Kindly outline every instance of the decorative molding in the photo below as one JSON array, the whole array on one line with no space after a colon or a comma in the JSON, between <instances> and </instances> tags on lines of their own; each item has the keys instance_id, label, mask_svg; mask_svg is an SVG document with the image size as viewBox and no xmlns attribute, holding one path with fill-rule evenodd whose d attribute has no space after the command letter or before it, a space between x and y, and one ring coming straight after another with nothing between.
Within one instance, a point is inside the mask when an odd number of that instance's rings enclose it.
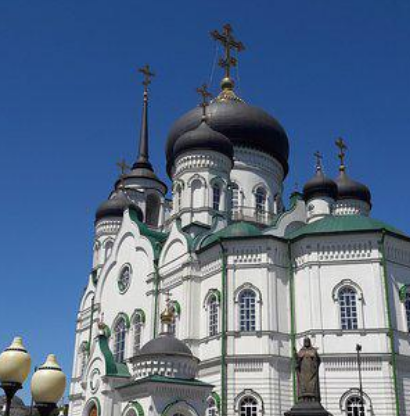
<instances>
[{"instance_id":1,"label":"decorative molding","mask_svg":"<svg viewBox=\"0 0 410 416\"><path fill-rule=\"evenodd\" d=\"M342 288L346 287L350 287L354 289L357 293L358 295L357 299L360 301L364 301L364 298L363 291L359 285L357 283L350 279L343 279L333 288L332 293L332 298L334 302L338 302L338 293Z\"/></svg>"}]
</instances>

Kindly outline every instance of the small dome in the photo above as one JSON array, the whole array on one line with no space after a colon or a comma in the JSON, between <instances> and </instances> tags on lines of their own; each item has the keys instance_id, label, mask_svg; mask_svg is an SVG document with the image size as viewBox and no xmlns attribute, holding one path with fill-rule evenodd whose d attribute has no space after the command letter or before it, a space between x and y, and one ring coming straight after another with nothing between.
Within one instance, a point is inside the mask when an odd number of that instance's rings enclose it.
<instances>
[{"instance_id":1,"label":"small dome","mask_svg":"<svg viewBox=\"0 0 410 416\"><path fill-rule=\"evenodd\" d=\"M180 154L188 151L197 150L212 150L223 154L232 160L233 158L233 148L232 144L228 138L222 134L210 128L206 121L202 121L198 127L181 135L175 142L173 150L173 156L175 160Z\"/></svg>"},{"instance_id":2,"label":"small dome","mask_svg":"<svg viewBox=\"0 0 410 416\"><path fill-rule=\"evenodd\" d=\"M289 142L285 131L277 120L260 108L254 107L247 104L238 99L234 100L225 100L215 99L208 107L208 123L210 128L226 136L231 142L233 146L242 146L256 149L266 153L277 159L282 165L286 176L288 169ZM168 136L166 147L167 169L169 174L175 160L174 147L178 139L185 133L194 129L200 125L202 116L202 108L196 107L184 115L174 123Z\"/></svg>"},{"instance_id":3,"label":"small dome","mask_svg":"<svg viewBox=\"0 0 410 416\"><path fill-rule=\"evenodd\" d=\"M141 209L126 196L124 192L121 190L115 194L115 196L103 202L98 208L96 212L96 221L106 217L122 217L124 211L130 207L137 213L138 220L143 221L143 214Z\"/></svg>"},{"instance_id":4,"label":"small dome","mask_svg":"<svg viewBox=\"0 0 410 416\"><path fill-rule=\"evenodd\" d=\"M335 181L337 185L338 191L338 199L342 200L345 199L349 199L360 200L371 204L371 194L369 189L367 186L352 179L346 174L345 170L342 170L338 176Z\"/></svg>"},{"instance_id":5,"label":"small dome","mask_svg":"<svg viewBox=\"0 0 410 416\"><path fill-rule=\"evenodd\" d=\"M192 352L189 347L185 345L182 341L168 334L164 334L150 341L143 346L140 351L140 356L145 355L182 355L186 356L193 357Z\"/></svg>"},{"instance_id":6,"label":"small dome","mask_svg":"<svg viewBox=\"0 0 410 416\"><path fill-rule=\"evenodd\" d=\"M305 202L315 197L328 197L336 199L338 190L337 184L329 177L325 176L321 168L317 167L316 173L304 186L303 191L303 195Z\"/></svg>"}]
</instances>

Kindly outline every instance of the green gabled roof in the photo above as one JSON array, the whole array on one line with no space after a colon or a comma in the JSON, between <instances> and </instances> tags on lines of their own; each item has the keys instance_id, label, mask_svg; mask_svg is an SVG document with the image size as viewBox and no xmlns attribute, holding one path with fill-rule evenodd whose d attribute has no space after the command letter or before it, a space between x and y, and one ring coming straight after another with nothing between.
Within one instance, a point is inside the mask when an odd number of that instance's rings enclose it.
<instances>
[{"instance_id":1,"label":"green gabled roof","mask_svg":"<svg viewBox=\"0 0 410 416\"><path fill-rule=\"evenodd\" d=\"M128 387L148 382L166 383L171 384L176 384L193 386L206 387L213 387L213 385L201 381L196 379L189 379L173 378L160 375L151 375L120 386L117 388L119 389Z\"/></svg>"},{"instance_id":2,"label":"green gabled roof","mask_svg":"<svg viewBox=\"0 0 410 416\"><path fill-rule=\"evenodd\" d=\"M138 220L137 214L132 208L129 210L129 214L132 221L136 223L139 228L141 235L142 235L148 238L152 245L155 253L155 257L158 257L164 243L167 239L169 234L167 233L155 231L147 227L147 225Z\"/></svg>"},{"instance_id":3,"label":"green gabled roof","mask_svg":"<svg viewBox=\"0 0 410 416\"><path fill-rule=\"evenodd\" d=\"M239 221L232 224L215 233L210 235L203 240L199 248L203 248L212 244L221 239L225 239L243 237L254 237L262 235L261 231L255 226L249 223L243 221Z\"/></svg>"},{"instance_id":4,"label":"green gabled roof","mask_svg":"<svg viewBox=\"0 0 410 416\"><path fill-rule=\"evenodd\" d=\"M106 336L99 335L98 340L100 349L104 357L105 363L105 372L107 376L123 378L127 378L131 377L126 364L124 363L119 363L115 362L114 357L108 345L108 340Z\"/></svg>"},{"instance_id":5,"label":"green gabled roof","mask_svg":"<svg viewBox=\"0 0 410 416\"><path fill-rule=\"evenodd\" d=\"M303 236L319 234L332 234L354 232L385 231L402 237L409 238L408 236L399 230L381 221L362 215L347 215L343 216L328 216L322 219L306 225L286 235L285 237L292 240Z\"/></svg>"}]
</instances>

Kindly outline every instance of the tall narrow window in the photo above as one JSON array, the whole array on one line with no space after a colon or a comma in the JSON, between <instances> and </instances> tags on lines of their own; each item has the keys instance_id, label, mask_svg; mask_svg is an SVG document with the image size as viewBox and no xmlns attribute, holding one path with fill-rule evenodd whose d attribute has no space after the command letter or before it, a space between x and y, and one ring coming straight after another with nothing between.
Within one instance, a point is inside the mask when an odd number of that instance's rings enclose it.
<instances>
[{"instance_id":1,"label":"tall narrow window","mask_svg":"<svg viewBox=\"0 0 410 416\"><path fill-rule=\"evenodd\" d=\"M147 197L146 202L146 216L145 214L147 226L148 225L154 227L158 227L160 208L161 202L158 196L158 195L153 194L149 194Z\"/></svg>"},{"instance_id":2,"label":"tall narrow window","mask_svg":"<svg viewBox=\"0 0 410 416\"><path fill-rule=\"evenodd\" d=\"M114 354L114 360L117 362L123 362L125 357L125 348L126 330L126 326L124 318L120 318L117 322L114 328L114 342L113 346Z\"/></svg>"},{"instance_id":3,"label":"tall narrow window","mask_svg":"<svg viewBox=\"0 0 410 416\"><path fill-rule=\"evenodd\" d=\"M113 242L111 240L106 242L104 248L105 246L105 260L107 260L110 255L112 251L113 246Z\"/></svg>"},{"instance_id":4,"label":"tall narrow window","mask_svg":"<svg viewBox=\"0 0 410 416\"><path fill-rule=\"evenodd\" d=\"M212 397L208 399L207 407L206 416L217 416L217 406L214 398Z\"/></svg>"},{"instance_id":5,"label":"tall narrow window","mask_svg":"<svg viewBox=\"0 0 410 416\"><path fill-rule=\"evenodd\" d=\"M237 213L239 210L239 188L237 184L236 183L232 183L231 190L231 206L233 213Z\"/></svg>"},{"instance_id":6,"label":"tall narrow window","mask_svg":"<svg viewBox=\"0 0 410 416\"><path fill-rule=\"evenodd\" d=\"M219 185L218 184L214 184L212 187L213 197L213 209L219 211L220 207L221 191L221 189Z\"/></svg>"},{"instance_id":7,"label":"tall narrow window","mask_svg":"<svg viewBox=\"0 0 410 416\"><path fill-rule=\"evenodd\" d=\"M346 330L354 330L358 328L358 323L357 300L357 293L352 287L346 286L340 289L338 294L338 298L340 310L341 329Z\"/></svg>"},{"instance_id":8,"label":"tall narrow window","mask_svg":"<svg viewBox=\"0 0 410 416\"><path fill-rule=\"evenodd\" d=\"M86 369L87 363L88 354L87 350L86 345L85 343L82 343L79 349L79 373L81 378L84 374Z\"/></svg>"},{"instance_id":9,"label":"tall narrow window","mask_svg":"<svg viewBox=\"0 0 410 416\"><path fill-rule=\"evenodd\" d=\"M219 307L217 298L215 294L213 294L209 297L208 304L208 322L209 336L213 336L217 334L218 333L218 329Z\"/></svg>"},{"instance_id":10,"label":"tall narrow window","mask_svg":"<svg viewBox=\"0 0 410 416\"><path fill-rule=\"evenodd\" d=\"M140 313L136 313L136 314L133 320L133 352L134 356L138 354L140 350L141 346L142 326L143 325L142 318Z\"/></svg>"},{"instance_id":11,"label":"tall narrow window","mask_svg":"<svg viewBox=\"0 0 410 416\"><path fill-rule=\"evenodd\" d=\"M258 404L255 398L251 397L244 397L241 401L239 407L239 412L240 416L257 416L258 412Z\"/></svg>"},{"instance_id":12,"label":"tall narrow window","mask_svg":"<svg viewBox=\"0 0 410 416\"><path fill-rule=\"evenodd\" d=\"M177 188L177 210L180 210L182 207L182 189L180 185L178 185Z\"/></svg>"},{"instance_id":13,"label":"tall narrow window","mask_svg":"<svg viewBox=\"0 0 410 416\"><path fill-rule=\"evenodd\" d=\"M246 289L241 292L239 297L240 319L240 330L248 332L256 330L256 295L254 291L250 289Z\"/></svg>"},{"instance_id":14,"label":"tall narrow window","mask_svg":"<svg viewBox=\"0 0 410 416\"><path fill-rule=\"evenodd\" d=\"M258 187L255 194L255 199L256 217L260 217L264 215L266 211L266 202L267 198L265 189L262 187Z\"/></svg>"},{"instance_id":15,"label":"tall narrow window","mask_svg":"<svg viewBox=\"0 0 410 416\"><path fill-rule=\"evenodd\" d=\"M408 292L406 293L405 302L406 315L407 321L407 326L409 333L410 331L410 292Z\"/></svg>"},{"instance_id":16,"label":"tall narrow window","mask_svg":"<svg viewBox=\"0 0 410 416\"><path fill-rule=\"evenodd\" d=\"M365 407L363 402L361 398L357 396L353 396L349 398L348 398L346 402L346 410L347 416L365 416Z\"/></svg>"}]
</instances>

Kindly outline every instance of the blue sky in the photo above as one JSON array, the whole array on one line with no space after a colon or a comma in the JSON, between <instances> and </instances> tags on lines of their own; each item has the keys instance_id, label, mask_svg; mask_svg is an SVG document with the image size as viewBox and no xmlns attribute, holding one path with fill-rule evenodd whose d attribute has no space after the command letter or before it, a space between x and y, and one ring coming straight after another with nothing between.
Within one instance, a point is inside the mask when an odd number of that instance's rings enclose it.
<instances>
[{"instance_id":1,"label":"blue sky","mask_svg":"<svg viewBox=\"0 0 410 416\"><path fill-rule=\"evenodd\" d=\"M164 148L167 133L174 119L198 103L194 88L209 80L216 48L208 32L229 21L247 48L240 56L238 92L247 102L264 108L280 120L289 134L291 146L290 173L284 185L289 192L297 181L301 186L313 173L313 151L323 151L326 172L336 176L337 161L334 139L341 134L349 145L347 162L350 175L371 187L374 202L373 215L410 233L407 214L410 204L407 182L409 167L410 109L410 3L406 0L342 0L191 1L84 0L58 1L2 0L0 4L0 167L2 235L0 270L1 287L0 318L1 329L0 348L6 347L16 333L23 336L36 364L42 363L49 352L56 353L66 373L70 375L76 311L90 269L94 211L108 194L118 173L115 164L122 156L132 163L136 153L142 92L136 68L149 62L157 74L152 86L150 120L152 159L160 175L165 179ZM221 72L216 69L211 90L217 92Z\"/></svg>"}]
</instances>

